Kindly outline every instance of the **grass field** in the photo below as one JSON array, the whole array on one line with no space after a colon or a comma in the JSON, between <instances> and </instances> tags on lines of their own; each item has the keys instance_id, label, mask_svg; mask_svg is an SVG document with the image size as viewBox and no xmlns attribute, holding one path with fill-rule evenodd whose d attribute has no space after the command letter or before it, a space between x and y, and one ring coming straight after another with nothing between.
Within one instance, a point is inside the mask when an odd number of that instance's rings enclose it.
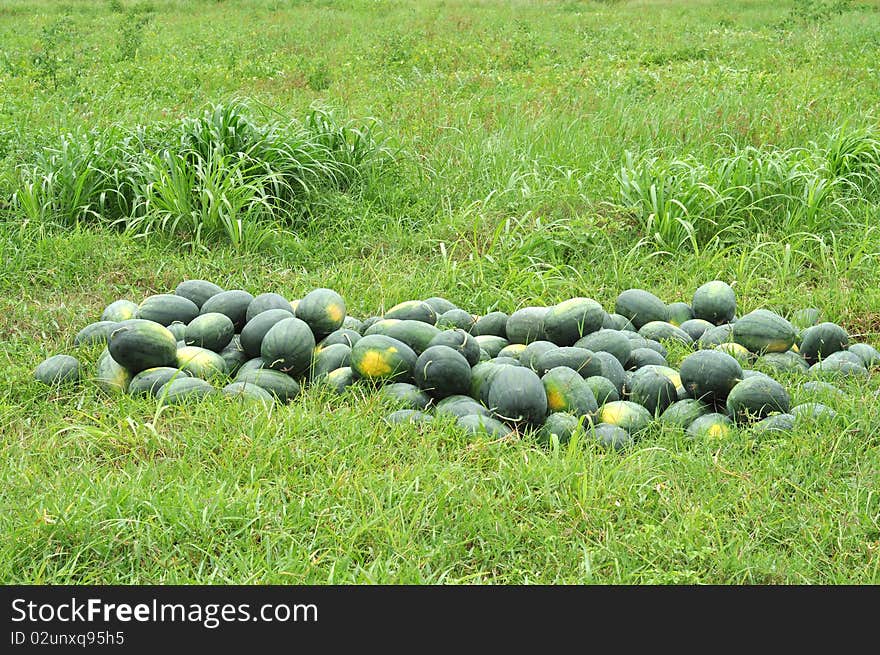
<instances>
[{"instance_id":1,"label":"grass field","mask_svg":"<svg viewBox=\"0 0 880 655\"><path fill-rule=\"evenodd\" d=\"M30 372L46 355L71 351L73 335L113 300L167 292L188 277L295 299L322 285L341 292L355 317L375 315L403 300L439 295L476 314L589 296L611 309L620 290L648 288L668 302L687 301L701 283L717 278L735 285L741 314L761 306L782 313L813 305L859 340L880 345L880 2L825 0L472 2L80 1L0 0L0 583L880 583L880 408L877 379L840 382L847 399L823 398L840 416L764 440L744 428L729 439L694 441L678 431L653 428L622 455L580 442L548 450L527 439L494 441L468 438L447 421L420 430L381 422L391 407L363 389L337 399L312 388L294 403L269 410L212 400L185 408L100 393L92 384L48 393ZM162 229L156 187L144 184L141 221L121 230L85 200L73 200L78 172L110 138L200 115L212 103L239 103L256 124L303 119L315 107L369 143L370 158L345 183L320 181L276 212L252 205L255 233L232 239L222 210L193 214L219 220L213 233ZM64 143L89 145L78 155L46 156ZM808 399L794 377L786 380L796 402ZM148 179L149 165L139 160L129 168Z\"/></svg>"}]
</instances>

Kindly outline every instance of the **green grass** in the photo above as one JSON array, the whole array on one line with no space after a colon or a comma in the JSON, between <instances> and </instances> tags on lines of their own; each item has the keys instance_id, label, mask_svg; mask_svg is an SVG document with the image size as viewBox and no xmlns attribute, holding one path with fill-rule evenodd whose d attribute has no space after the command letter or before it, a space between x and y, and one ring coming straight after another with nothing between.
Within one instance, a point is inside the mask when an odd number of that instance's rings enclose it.
<instances>
[{"instance_id":1,"label":"green grass","mask_svg":"<svg viewBox=\"0 0 880 655\"><path fill-rule=\"evenodd\" d=\"M382 424L391 407L363 389L337 400L315 390L272 412L214 401L158 411L153 401L106 397L92 385L49 393L29 376L42 357L72 350L73 335L115 298L141 299L191 277L296 299L318 285L339 290L355 316L375 315L403 300L441 295L479 314L589 295L610 308L621 289L641 286L669 301L689 301L695 287L713 278L735 283L741 314L761 306L783 313L814 305L861 340L880 343L880 248L876 164L880 44L879 3L708 1L418 3L237 1L192 3L154 0L148 13L95 0L75 3L0 1L0 581L53 583L326 582L876 583L880 576L880 418L876 375L867 383L842 383L847 399L826 399L842 418L761 442L747 429L724 441L691 442L680 432L655 428L622 456L580 442L549 451L527 440L472 440L446 423L419 430ZM390 170L366 175L358 185L318 193L295 220L246 245L199 236L183 225L174 237L120 233L65 216L42 220L12 202L21 171L66 134L126 132L138 125L179 125L210 106L242 99L273 109L261 122L328 109L342 124L371 125L395 158ZM651 180L666 180L677 166L686 172L682 193L709 182L725 196L752 183L835 179L833 193L816 203L795 185L755 205L752 191L723 204L700 198L687 212L727 229L683 244L675 228L657 240L642 205L623 201L620 179L624 166ZM807 399L792 378L784 380L797 402Z\"/></svg>"}]
</instances>

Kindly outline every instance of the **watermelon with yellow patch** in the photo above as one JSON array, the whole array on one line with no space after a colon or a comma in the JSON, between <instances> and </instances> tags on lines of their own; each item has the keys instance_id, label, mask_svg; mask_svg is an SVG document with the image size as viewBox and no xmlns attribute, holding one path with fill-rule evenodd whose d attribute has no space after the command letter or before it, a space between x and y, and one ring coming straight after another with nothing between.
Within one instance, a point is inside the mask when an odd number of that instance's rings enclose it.
<instances>
[{"instance_id":1,"label":"watermelon with yellow patch","mask_svg":"<svg viewBox=\"0 0 880 655\"><path fill-rule=\"evenodd\" d=\"M109 351L105 348L98 358L96 365L95 380L100 388L109 393L114 393L125 392L128 390L132 375L127 369L114 360Z\"/></svg>"},{"instance_id":2,"label":"watermelon with yellow patch","mask_svg":"<svg viewBox=\"0 0 880 655\"><path fill-rule=\"evenodd\" d=\"M547 398L548 412L563 412L577 416L592 416L598 409L598 404L591 388L580 374L568 367L560 366L551 369L545 373L541 379Z\"/></svg>"},{"instance_id":3,"label":"watermelon with yellow patch","mask_svg":"<svg viewBox=\"0 0 880 655\"><path fill-rule=\"evenodd\" d=\"M196 346L185 346L177 349L177 368L194 377L206 380L210 380L226 374L226 362L219 354L210 350Z\"/></svg>"},{"instance_id":4,"label":"watermelon with yellow patch","mask_svg":"<svg viewBox=\"0 0 880 655\"><path fill-rule=\"evenodd\" d=\"M738 343L730 342L716 345L714 349L720 351L729 355L742 364L749 363L752 358L752 353L745 347Z\"/></svg>"},{"instance_id":5,"label":"watermelon with yellow patch","mask_svg":"<svg viewBox=\"0 0 880 655\"><path fill-rule=\"evenodd\" d=\"M584 336L599 330L602 326L605 317L605 313L601 305L592 299L578 297L561 302L545 312L543 326L546 339L560 346L571 346Z\"/></svg>"},{"instance_id":6,"label":"watermelon with yellow patch","mask_svg":"<svg viewBox=\"0 0 880 655\"><path fill-rule=\"evenodd\" d=\"M789 350L795 343L797 332L793 325L779 315L765 309L757 309L745 315L734 323L732 331L733 339L736 343L742 345L750 352L760 354L775 352L781 353Z\"/></svg>"},{"instance_id":7,"label":"watermelon with yellow patch","mask_svg":"<svg viewBox=\"0 0 880 655\"><path fill-rule=\"evenodd\" d=\"M686 431L687 435L696 438L725 438L730 436L734 430L734 425L730 418L721 413L709 413L695 419L688 427Z\"/></svg>"},{"instance_id":8,"label":"watermelon with yellow patch","mask_svg":"<svg viewBox=\"0 0 880 655\"><path fill-rule=\"evenodd\" d=\"M341 327L345 319L347 311L346 303L340 294L330 289L320 288L310 292L300 300L295 309L296 317L308 324L314 334L316 340L322 339Z\"/></svg>"},{"instance_id":9,"label":"watermelon with yellow patch","mask_svg":"<svg viewBox=\"0 0 880 655\"><path fill-rule=\"evenodd\" d=\"M350 355L351 368L360 377L368 380L380 382L385 381L408 381L412 379L418 357L412 348L401 341L382 334L372 334L363 337L353 346Z\"/></svg>"},{"instance_id":10,"label":"watermelon with yellow patch","mask_svg":"<svg viewBox=\"0 0 880 655\"><path fill-rule=\"evenodd\" d=\"M635 435L648 427L652 419L650 412L644 407L636 403L628 401L615 401L604 404L600 409L597 416L598 422L617 426L625 430L631 435Z\"/></svg>"},{"instance_id":11,"label":"watermelon with yellow patch","mask_svg":"<svg viewBox=\"0 0 880 655\"><path fill-rule=\"evenodd\" d=\"M437 321L437 315L434 309L428 303L418 300L411 300L402 302L392 307L385 313L384 317L388 319L410 320L414 320L426 323L431 325L435 325Z\"/></svg>"}]
</instances>

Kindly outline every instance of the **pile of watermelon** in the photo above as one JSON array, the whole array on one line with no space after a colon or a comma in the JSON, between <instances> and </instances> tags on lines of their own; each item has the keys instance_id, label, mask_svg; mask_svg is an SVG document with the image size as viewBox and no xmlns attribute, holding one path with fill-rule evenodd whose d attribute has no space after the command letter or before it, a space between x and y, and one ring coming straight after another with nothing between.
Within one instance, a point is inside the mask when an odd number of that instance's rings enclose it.
<instances>
[{"instance_id":1,"label":"pile of watermelon","mask_svg":"<svg viewBox=\"0 0 880 655\"><path fill-rule=\"evenodd\" d=\"M735 292L726 282L710 281L696 290L691 303L665 303L647 290L629 289L618 296L612 314L591 298L572 298L551 307L525 307L508 315L497 310L478 317L440 297L402 302L381 315L361 320L348 316L345 300L332 289L316 289L294 302L274 292L255 296L243 290L226 290L201 279L179 283L173 293L152 295L139 304L120 299L106 307L99 321L84 327L74 338L74 346L105 345L89 377L107 391L154 397L167 404L190 402L218 393L233 399L271 403L295 400L304 384L319 385L340 395L352 384L366 384L403 407L386 418L391 423L419 423L450 415L464 431L502 437L514 432L531 435L543 442L566 442L579 430L612 449L626 448L655 420L684 429L692 436L726 436L736 425L754 425L756 429L787 431L803 418L834 417L832 408L815 401L792 407L789 393L773 375L790 380L792 372L811 377L867 377L880 363L880 352L868 344L852 343L842 326L821 321L818 309L799 310L788 319L761 308L738 318ZM80 361L69 355L54 355L36 367L35 378L49 385L72 383L82 378ZM843 393L830 383L816 379L802 385L832 393ZM669 365L667 347L686 352L677 370Z\"/></svg>"}]
</instances>

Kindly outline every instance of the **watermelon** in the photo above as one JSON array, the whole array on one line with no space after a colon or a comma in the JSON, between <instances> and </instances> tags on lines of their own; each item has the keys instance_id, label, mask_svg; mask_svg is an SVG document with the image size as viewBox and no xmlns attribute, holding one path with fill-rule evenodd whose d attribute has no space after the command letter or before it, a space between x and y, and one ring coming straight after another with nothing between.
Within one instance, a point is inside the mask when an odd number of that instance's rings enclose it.
<instances>
[{"instance_id":1,"label":"watermelon","mask_svg":"<svg viewBox=\"0 0 880 655\"><path fill-rule=\"evenodd\" d=\"M477 318L473 323L470 329L471 334L476 337L483 336L495 336L507 339L506 325L509 317L506 313L498 311L494 311Z\"/></svg>"},{"instance_id":2,"label":"watermelon","mask_svg":"<svg viewBox=\"0 0 880 655\"><path fill-rule=\"evenodd\" d=\"M178 342L183 341L185 346L186 345L185 341L187 325L179 321L175 321L167 326L168 330L173 334L175 338Z\"/></svg>"},{"instance_id":3,"label":"watermelon","mask_svg":"<svg viewBox=\"0 0 880 655\"><path fill-rule=\"evenodd\" d=\"M830 355L846 348L849 341L848 335L843 328L833 323L825 322L808 328L803 331L799 350L809 364L813 364L822 359L826 358Z\"/></svg>"},{"instance_id":4,"label":"watermelon","mask_svg":"<svg viewBox=\"0 0 880 655\"><path fill-rule=\"evenodd\" d=\"M632 350L626 364L627 370L636 370L645 366L652 365L660 365L664 366L668 365L666 358L654 350L649 348L637 348Z\"/></svg>"},{"instance_id":5,"label":"watermelon","mask_svg":"<svg viewBox=\"0 0 880 655\"><path fill-rule=\"evenodd\" d=\"M615 302L615 312L629 319L637 330L651 321L667 321L667 311L666 304L652 293L639 289L630 289L620 293Z\"/></svg>"},{"instance_id":6,"label":"watermelon","mask_svg":"<svg viewBox=\"0 0 880 655\"><path fill-rule=\"evenodd\" d=\"M724 438L729 437L732 433L734 425L730 418L721 413L709 413L696 418L688 427L686 431L687 435L694 438Z\"/></svg>"},{"instance_id":7,"label":"watermelon","mask_svg":"<svg viewBox=\"0 0 880 655\"><path fill-rule=\"evenodd\" d=\"M732 342L733 324L725 324L711 328L705 331L701 337L697 341L698 348L712 348L720 344Z\"/></svg>"},{"instance_id":8,"label":"watermelon","mask_svg":"<svg viewBox=\"0 0 880 655\"><path fill-rule=\"evenodd\" d=\"M59 354L50 357L41 362L36 368L33 373L34 378L44 384L51 386L58 386L77 382L80 378L80 363L76 358L68 355Z\"/></svg>"},{"instance_id":9,"label":"watermelon","mask_svg":"<svg viewBox=\"0 0 880 655\"><path fill-rule=\"evenodd\" d=\"M235 333L233 323L226 315L218 313L206 313L196 317L187 325L184 340L186 344L200 347L217 352L222 351L230 342Z\"/></svg>"},{"instance_id":10,"label":"watermelon","mask_svg":"<svg viewBox=\"0 0 880 655\"><path fill-rule=\"evenodd\" d=\"M340 344L352 347L361 338L361 334L354 330L343 327L333 332L320 342L320 347L326 347L331 345Z\"/></svg>"},{"instance_id":11,"label":"watermelon","mask_svg":"<svg viewBox=\"0 0 880 655\"><path fill-rule=\"evenodd\" d=\"M558 350L560 348L551 342L543 340L537 340L530 343L522 349L518 358L520 363L524 366L533 370L537 371L540 358L546 353Z\"/></svg>"},{"instance_id":12,"label":"watermelon","mask_svg":"<svg viewBox=\"0 0 880 655\"><path fill-rule=\"evenodd\" d=\"M375 334L362 337L353 347L351 354L351 366L357 375L363 378L374 381L406 381L412 378L413 373L418 357L414 351L402 341L380 334Z\"/></svg>"},{"instance_id":13,"label":"watermelon","mask_svg":"<svg viewBox=\"0 0 880 655\"><path fill-rule=\"evenodd\" d=\"M489 406L498 418L507 422L538 425L544 422L547 412L547 397L541 380L535 372L525 367L502 366L490 383L488 396Z\"/></svg>"},{"instance_id":14,"label":"watermelon","mask_svg":"<svg viewBox=\"0 0 880 655\"><path fill-rule=\"evenodd\" d=\"M470 332L474 324L475 317L466 311L456 308L443 313L438 316L436 323L437 328L443 330L454 328L462 329Z\"/></svg>"},{"instance_id":15,"label":"watermelon","mask_svg":"<svg viewBox=\"0 0 880 655\"><path fill-rule=\"evenodd\" d=\"M729 393L742 378L742 368L736 359L724 353L713 350L702 350L689 355L682 361L680 369L680 377L684 387L693 398L700 399L718 406L725 404Z\"/></svg>"},{"instance_id":16,"label":"watermelon","mask_svg":"<svg viewBox=\"0 0 880 655\"><path fill-rule=\"evenodd\" d=\"M631 435L637 434L649 426L652 417L649 411L639 404L628 401L616 401L607 403L600 408L597 415L598 422L617 426Z\"/></svg>"},{"instance_id":17,"label":"watermelon","mask_svg":"<svg viewBox=\"0 0 880 655\"><path fill-rule=\"evenodd\" d=\"M788 351L795 342L796 330L789 322L779 315L764 309L757 309L742 317L734 324L732 331L733 341L743 346L753 353L760 354L771 352L782 353Z\"/></svg>"},{"instance_id":18,"label":"watermelon","mask_svg":"<svg viewBox=\"0 0 880 655\"><path fill-rule=\"evenodd\" d=\"M294 311L290 302L284 297L276 293L263 293L253 298L248 305L245 316L246 323L251 321L257 315L268 310L275 309L281 309L287 311L293 315Z\"/></svg>"},{"instance_id":19,"label":"watermelon","mask_svg":"<svg viewBox=\"0 0 880 655\"><path fill-rule=\"evenodd\" d=\"M266 334L261 343L261 358L267 362L269 367L295 377L302 375L307 371L311 363L314 349L316 345L314 335L307 322L295 317L291 317L282 320L274 324Z\"/></svg>"},{"instance_id":20,"label":"watermelon","mask_svg":"<svg viewBox=\"0 0 880 655\"><path fill-rule=\"evenodd\" d=\"M834 359L830 358L818 362L809 368L809 372L813 375L827 375L834 378L862 378L866 379L870 376L867 370L864 366L842 358Z\"/></svg>"},{"instance_id":21,"label":"watermelon","mask_svg":"<svg viewBox=\"0 0 880 655\"><path fill-rule=\"evenodd\" d=\"M790 413L798 419L802 417L807 420L830 420L834 419L839 415L833 409L821 403L815 402L808 402L791 408Z\"/></svg>"},{"instance_id":22,"label":"watermelon","mask_svg":"<svg viewBox=\"0 0 880 655\"><path fill-rule=\"evenodd\" d=\"M833 353L821 361L821 364L829 364L841 362L846 362L862 368L865 368L863 361L856 353L851 352L848 350L844 350Z\"/></svg>"},{"instance_id":23,"label":"watermelon","mask_svg":"<svg viewBox=\"0 0 880 655\"><path fill-rule=\"evenodd\" d=\"M338 394L342 393L350 386L356 382L357 377L353 369L349 366L345 366L336 369L321 378L320 383L324 386L329 388Z\"/></svg>"},{"instance_id":24,"label":"watermelon","mask_svg":"<svg viewBox=\"0 0 880 655\"><path fill-rule=\"evenodd\" d=\"M573 347L563 347L548 351L539 356L534 369L540 376L557 367L565 367L575 372L583 378L601 374L602 370L601 363L592 352L583 348Z\"/></svg>"},{"instance_id":25,"label":"watermelon","mask_svg":"<svg viewBox=\"0 0 880 655\"><path fill-rule=\"evenodd\" d=\"M761 375L742 380L735 386L728 395L726 406L728 415L737 422L746 422L763 419L773 413L788 413L790 406L790 397L781 384L766 376Z\"/></svg>"},{"instance_id":26,"label":"watermelon","mask_svg":"<svg viewBox=\"0 0 880 655\"><path fill-rule=\"evenodd\" d=\"M482 362L472 368L470 395L484 404L488 403L488 395L490 384L501 368L502 367L489 362Z\"/></svg>"},{"instance_id":27,"label":"watermelon","mask_svg":"<svg viewBox=\"0 0 880 655\"><path fill-rule=\"evenodd\" d=\"M289 311L282 309L270 309L260 313L251 320L247 322L241 331L240 338L241 347L248 357L255 357L260 354L263 340L270 329L276 324L283 320L293 318L293 314Z\"/></svg>"},{"instance_id":28,"label":"watermelon","mask_svg":"<svg viewBox=\"0 0 880 655\"><path fill-rule=\"evenodd\" d=\"M651 321L642 326L639 331L639 335L646 339L660 342L665 341L673 340L686 346L690 346L694 343L688 333L668 322L662 321Z\"/></svg>"},{"instance_id":29,"label":"watermelon","mask_svg":"<svg viewBox=\"0 0 880 655\"><path fill-rule=\"evenodd\" d=\"M437 315L433 308L426 302L414 300L399 303L384 313L384 318L388 319L409 320L419 321L434 326L437 321Z\"/></svg>"},{"instance_id":30,"label":"watermelon","mask_svg":"<svg viewBox=\"0 0 880 655\"><path fill-rule=\"evenodd\" d=\"M620 314L615 313L607 314L608 318L607 321L603 323L603 328L621 331L627 330L628 331L636 332L636 328L628 318Z\"/></svg>"},{"instance_id":31,"label":"watermelon","mask_svg":"<svg viewBox=\"0 0 880 655\"><path fill-rule=\"evenodd\" d=\"M200 313L205 314L215 312L226 315L234 326L236 332L240 332L247 321L247 310L254 298L250 293L241 289L232 289L217 294L208 298L202 306Z\"/></svg>"},{"instance_id":32,"label":"watermelon","mask_svg":"<svg viewBox=\"0 0 880 655\"><path fill-rule=\"evenodd\" d=\"M430 396L413 384L405 383L393 383L381 387L380 396L396 403L402 403L406 408L421 410L426 410L432 401Z\"/></svg>"},{"instance_id":33,"label":"watermelon","mask_svg":"<svg viewBox=\"0 0 880 655\"><path fill-rule=\"evenodd\" d=\"M585 381L593 393L599 407L608 402L612 402L621 400L617 389L611 381L601 376L588 376Z\"/></svg>"},{"instance_id":34,"label":"watermelon","mask_svg":"<svg viewBox=\"0 0 880 655\"><path fill-rule=\"evenodd\" d=\"M236 379L249 371L255 370L259 370L268 368L267 363L260 357L256 357L246 361L245 363L241 365L235 375Z\"/></svg>"},{"instance_id":35,"label":"watermelon","mask_svg":"<svg viewBox=\"0 0 880 655\"><path fill-rule=\"evenodd\" d=\"M694 319L694 315L691 306L683 302L677 302L667 305L667 321L674 326L679 327L685 322Z\"/></svg>"},{"instance_id":36,"label":"watermelon","mask_svg":"<svg viewBox=\"0 0 880 655\"><path fill-rule=\"evenodd\" d=\"M191 301L183 297L172 294L157 294L146 298L138 307L138 318L153 321L167 327L173 322L180 322L187 324L199 315L199 308Z\"/></svg>"},{"instance_id":37,"label":"watermelon","mask_svg":"<svg viewBox=\"0 0 880 655\"><path fill-rule=\"evenodd\" d=\"M867 368L871 368L880 366L880 351L867 344L861 343L856 343L848 346L848 352L855 354L861 359L863 365Z\"/></svg>"},{"instance_id":38,"label":"watermelon","mask_svg":"<svg viewBox=\"0 0 880 655\"><path fill-rule=\"evenodd\" d=\"M544 320L549 311L547 307L526 307L516 311L507 319L506 326L507 339L512 343L528 344L534 341L545 340Z\"/></svg>"},{"instance_id":39,"label":"watermelon","mask_svg":"<svg viewBox=\"0 0 880 655\"><path fill-rule=\"evenodd\" d=\"M804 373L808 371L809 366L803 358L798 354L792 351L782 352L770 352L758 358L756 362L757 366L782 373Z\"/></svg>"},{"instance_id":40,"label":"watermelon","mask_svg":"<svg viewBox=\"0 0 880 655\"><path fill-rule=\"evenodd\" d=\"M754 424L753 428L756 433L777 432L786 432L790 431L794 428L796 417L791 414L786 413L784 414L776 414L765 418Z\"/></svg>"},{"instance_id":41,"label":"watermelon","mask_svg":"<svg viewBox=\"0 0 880 655\"><path fill-rule=\"evenodd\" d=\"M625 429L619 426L606 423L601 423L593 426L592 433L597 443L607 449L611 449L615 451L622 451L632 446L634 442L633 436Z\"/></svg>"},{"instance_id":42,"label":"watermelon","mask_svg":"<svg viewBox=\"0 0 880 655\"><path fill-rule=\"evenodd\" d=\"M712 329L715 325L702 319L692 319L682 323L679 327L683 331L689 335L694 342L698 341L708 329Z\"/></svg>"},{"instance_id":43,"label":"watermelon","mask_svg":"<svg viewBox=\"0 0 880 655\"><path fill-rule=\"evenodd\" d=\"M119 323L110 336L108 348L110 354L116 362L133 374L149 368L164 366L177 366L177 343L172 334L167 328L155 322L141 319L130 319Z\"/></svg>"},{"instance_id":44,"label":"watermelon","mask_svg":"<svg viewBox=\"0 0 880 655\"><path fill-rule=\"evenodd\" d=\"M564 301L545 311L543 318L543 332L546 339L560 346L570 346L584 336L601 329L603 320L606 315L601 305L592 299L579 297Z\"/></svg>"},{"instance_id":45,"label":"watermelon","mask_svg":"<svg viewBox=\"0 0 880 655\"><path fill-rule=\"evenodd\" d=\"M509 435L511 431L506 425L492 417L479 414L466 414L458 418L456 422L457 427L469 434L476 435L485 435L492 438L503 438Z\"/></svg>"},{"instance_id":46,"label":"watermelon","mask_svg":"<svg viewBox=\"0 0 880 655\"><path fill-rule=\"evenodd\" d=\"M361 329L358 331L363 335L371 326L380 321L384 319L380 316L370 316L362 321Z\"/></svg>"},{"instance_id":47,"label":"watermelon","mask_svg":"<svg viewBox=\"0 0 880 655\"><path fill-rule=\"evenodd\" d=\"M628 387L630 400L644 407L653 415L661 414L678 398L676 385L663 373L655 366L647 366L635 371Z\"/></svg>"},{"instance_id":48,"label":"watermelon","mask_svg":"<svg viewBox=\"0 0 880 655\"><path fill-rule=\"evenodd\" d=\"M106 307L103 311L101 317L102 321L118 323L127 320L136 318L138 313L138 305L128 300L117 300Z\"/></svg>"},{"instance_id":49,"label":"watermelon","mask_svg":"<svg viewBox=\"0 0 880 655\"><path fill-rule=\"evenodd\" d=\"M464 355L453 348L443 345L436 345L428 348L419 356L416 362L414 372L414 380L417 385L435 398L442 398L452 395L461 395L469 392L471 384L471 367Z\"/></svg>"},{"instance_id":50,"label":"watermelon","mask_svg":"<svg viewBox=\"0 0 880 655\"><path fill-rule=\"evenodd\" d=\"M324 347L315 350L310 373L312 379L316 380L339 368L345 367L350 365L351 348L343 344L334 344L329 346Z\"/></svg>"},{"instance_id":51,"label":"watermelon","mask_svg":"<svg viewBox=\"0 0 880 655\"><path fill-rule=\"evenodd\" d=\"M485 361L494 365L501 365L522 366L521 362L517 359L510 357L505 357L499 356Z\"/></svg>"},{"instance_id":52,"label":"watermelon","mask_svg":"<svg viewBox=\"0 0 880 655\"><path fill-rule=\"evenodd\" d=\"M572 436L584 426L581 421L577 416L561 411L557 411L548 415L540 429L537 433L538 442L547 445L551 444L555 436L559 444L563 445L569 442Z\"/></svg>"},{"instance_id":53,"label":"watermelon","mask_svg":"<svg viewBox=\"0 0 880 655\"><path fill-rule=\"evenodd\" d=\"M677 427L683 430L688 428L696 419L711 412L710 407L701 401L694 399L684 399L673 403L661 414L660 421L662 424Z\"/></svg>"},{"instance_id":54,"label":"watermelon","mask_svg":"<svg viewBox=\"0 0 880 655\"><path fill-rule=\"evenodd\" d=\"M175 289L174 294L187 299L193 303L200 309L208 299L224 291L223 289L215 284L204 280L187 280L180 283Z\"/></svg>"},{"instance_id":55,"label":"watermelon","mask_svg":"<svg viewBox=\"0 0 880 655\"><path fill-rule=\"evenodd\" d=\"M580 374L569 368L560 366L548 370L541 379L546 396L547 408L549 412L564 412L577 416L591 416L597 411L598 405L591 388Z\"/></svg>"},{"instance_id":56,"label":"watermelon","mask_svg":"<svg viewBox=\"0 0 880 655\"><path fill-rule=\"evenodd\" d=\"M100 388L109 393L124 392L128 390L130 382L132 378L131 373L113 359L108 350L106 348L99 357L96 363L96 367L95 380Z\"/></svg>"},{"instance_id":57,"label":"watermelon","mask_svg":"<svg viewBox=\"0 0 880 655\"><path fill-rule=\"evenodd\" d=\"M592 369L596 371L589 374L592 375L600 375L610 380L615 386L619 394L622 393L624 382L626 377L626 373L619 361L612 354L601 351L594 352L594 361L598 363L598 370Z\"/></svg>"},{"instance_id":58,"label":"watermelon","mask_svg":"<svg viewBox=\"0 0 880 655\"><path fill-rule=\"evenodd\" d=\"M365 336L376 335L385 335L403 342L418 354L428 348L431 341L441 333L439 329L432 325L422 321L403 319L385 319L375 323L364 332Z\"/></svg>"},{"instance_id":59,"label":"watermelon","mask_svg":"<svg viewBox=\"0 0 880 655\"><path fill-rule=\"evenodd\" d=\"M429 414L413 409L401 409L386 416L384 420L391 425L404 424L408 425L433 421L433 417Z\"/></svg>"},{"instance_id":60,"label":"watermelon","mask_svg":"<svg viewBox=\"0 0 880 655\"><path fill-rule=\"evenodd\" d=\"M447 346L452 348L464 356L470 366L476 365L479 361L480 347L475 338L466 331L461 329L443 330L431 340L428 345L429 348L438 345Z\"/></svg>"},{"instance_id":61,"label":"watermelon","mask_svg":"<svg viewBox=\"0 0 880 655\"><path fill-rule=\"evenodd\" d=\"M491 416L491 412L485 407L468 396L460 395L454 395L443 399L436 404L436 416L450 416L459 417L474 414L486 416Z\"/></svg>"},{"instance_id":62,"label":"watermelon","mask_svg":"<svg viewBox=\"0 0 880 655\"><path fill-rule=\"evenodd\" d=\"M313 332L315 339L320 340L341 327L346 315L347 308L344 300L341 295L331 289L319 288L310 292L300 300L296 308L295 314L297 318L305 322Z\"/></svg>"},{"instance_id":63,"label":"watermelon","mask_svg":"<svg viewBox=\"0 0 880 655\"><path fill-rule=\"evenodd\" d=\"M734 290L725 282L716 280L704 284L695 291L691 305L694 317L718 325L730 322L736 314L736 299Z\"/></svg>"},{"instance_id":64,"label":"watermelon","mask_svg":"<svg viewBox=\"0 0 880 655\"><path fill-rule=\"evenodd\" d=\"M525 345L527 344L510 344L501 349L498 353L496 357L505 357L520 360L523 352L534 344L544 344L550 342L533 342L533 344ZM517 362L521 365L521 360Z\"/></svg>"},{"instance_id":65,"label":"watermelon","mask_svg":"<svg viewBox=\"0 0 880 655\"><path fill-rule=\"evenodd\" d=\"M362 334L363 330L363 322L356 318L347 315L344 319L342 325L340 329L345 330L352 331L358 334Z\"/></svg>"},{"instance_id":66,"label":"watermelon","mask_svg":"<svg viewBox=\"0 0 880 655\"><path fill-rule=\"evenodd\" d=\"M206 380L211 380L226 374L225 360L218 354L210 350L194 346L186 346L177 349L176 361L177 367L192 376Z\"/></svg>"},{"instance_id":67,"label":"watermelon","mask_svg":"<svg viewBox=\"0 0 880 655\"><path fill-rule=\"evenodd\" d=\"M265 403L273 403L275 399L273 395L261 387L251 383L237 381L229 384L222 389L221 393L226 397L237 400L257 401L261 401Z\"/></svg>"},{"instance_id":68,"label":"watermelon","mask_svg":"<svg viewBox=\"0 0 880 655\"><path fill-rule=\"evenodd\" d=\"M505 338L492 335L479 335L474 337L480 347L485 350L489 357L496 357L500 351L510 343Z\"/></svg>"},{"instance_id":69,"label":"watermelon","mask_svg":"<svg viewBox=\"0 0 880 655\"><path fill-rule=\"evenodd\" d=\"M741 364L748 364L752 358L752 353L746 348L740 344L731 342L718 345L713 349L722 352L736 359Z\"/></svg>"},{"instance_id":70,"label":"watermelon","mask_svg":"<svg viewBox=\"0 0 880 655\"><path fill-rule=\"evenodd\" d=\"M600 351L612 354L624 366L629 358L633 347L630 339L620 332L615 330L601 329L592 333L577 341L575 346L581 348L594 352Z\"/></svg>"},{"instance_id":71,"label":"watermelon","mask_svg":"<svg viewBox=\"0 0 880 655\"><path fill-rule=\"evenodd\" d=\"M228 375L232 376L236 375L239 370L248 360L248 356L241 347L239 334L234 336L230 343L223 349L219 353L225 364L225 369Z\"/></svg>"},{"instance_id":72,"label":"watermelon","mask_svg":"<svg viewBox=\"0 0 880 655\"><path fill-rule=\"evenodd\" d=\"M809 381L804 383L800 387L800 391L813 395L828 395L840 399L844 399L846 395L841 389L829 383L821 381Z\"/></svg>"},{"instance_id":73,"label":"watermelon","mask_svg":"<svg viewBox=\"0 0 880 655\"><path fill-rule=\"evenodd\" d=\"M446 312L457 309L457 306L445 298L439 297L432 297L424 300L423 302L427 304L435 313L438 317Z\"/></svg>"},{"instance_id":74,"label":"watermelon","mask_svg":"<svg viewBox=\"0 0 880 655\"><path fill-rule=\"evenodd\" d=\"M160 401L166 404L180 404L199 401L217 391L209 382L199 378L187 377L175 377L161 387L156 394Z\"/></svg>"},{"instance_id":75,"label":"watermelon","mask_svg":"<svg viewBox=\"0 0 880 655\"><path fill-rule=\"evenodd\" d=\"M156 367L142 371L130 379L127 391L131 396L156 396L163 385L178 377L187 377L188 373L179 369L171 367Z\"/></svg>"},{"instance_id":76,"label":"watermelon","mask_svg":"<svg viewBox=\"0 0 880 655\"><path fill-rule=\"evenodd\" d=\"M74 346L90 346L98 344L106 346L108 342L110 333L119 324L113 321L100 321L89 324L78 332L74 339Z\"/></svg>"},{"instance_id":77,"label":"watermelon","mask_svg":"<svg viewBox=\"0 0 880 655\"><path fill-rule=\"evenodd\" d=\"M237 382L256 385L264 389L276 397L281 402L288 402L293 400L300 394L301 388L295 379L279 371L270 369L257 369L239 373L235 380Z\"/></svg>"}]
</instances>

